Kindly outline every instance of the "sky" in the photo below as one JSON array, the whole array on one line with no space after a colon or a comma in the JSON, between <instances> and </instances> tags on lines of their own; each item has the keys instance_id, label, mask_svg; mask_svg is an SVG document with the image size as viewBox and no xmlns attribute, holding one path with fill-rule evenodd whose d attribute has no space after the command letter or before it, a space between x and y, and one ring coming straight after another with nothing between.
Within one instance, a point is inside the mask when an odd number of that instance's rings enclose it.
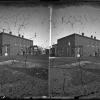
<instances>
[{"instance_id":1,"label":"sky","mask_svg":"<svg viewBox=\"0 0 100 100\"><path fill-rule=\"evenodd\" d=\"M100 7L98 7L90 5L70 5L72 6L58 7L60 8L55 7L53 8L52 17L52 24L51 45L57 43L57 39L64 37L73 33L81 34L83 32L86 34L84 35L90 37L91 35L96 36L97 39L100 39Z\"/></svg>"},{"instance_id":2,"label":"sky","mask_svg":"<svg viewBox=\"0 0 100 100\"><path fill-rule=\"evenodd\" d=\"M91 35L96 36L97 39L100 39L100 32L99 28L100 24L100 7L89 5L73 5L62 7L64 6L58 7L56 7L56 5L52 8L51 21L51 27L50 24L50 11L49 7L39 6L27 6L29 7L23 6L1 6L0 4L0 31L3 31L3 29L5 29L4 31L7 32L12 31L12 34L18 36L18 34L24 35L24 39L25 38L33 40L33 45L36 45L41 46L45 48L49 48L50 45L57 43L57 39L58 39L71 34L74 33L82 34L80 33L84 32L86 34L84 35L90 37ZM51 37L50 35L51 32Z\"/></svg>"},{"instance_id":3,"label":"sky","mask_svg":"<svg viewBox=\"0 0 100 100\"><path fill-rule=\"evenodd\" d=\"M24 39L25 38L33 40L33 45L36 45L41 46L45 48L48 48L49 46L49 18L50 14L49 9L48 7L38 6L27 6L29 7L24 6L20 7L21 6L0 6L0 30L1 32L5 29L4 31L7 33L11 31L13 35L17 35L18 37L18 34L24 35ZM36 36L35 34L36 32Z\"/></svg>"}]
</instances>

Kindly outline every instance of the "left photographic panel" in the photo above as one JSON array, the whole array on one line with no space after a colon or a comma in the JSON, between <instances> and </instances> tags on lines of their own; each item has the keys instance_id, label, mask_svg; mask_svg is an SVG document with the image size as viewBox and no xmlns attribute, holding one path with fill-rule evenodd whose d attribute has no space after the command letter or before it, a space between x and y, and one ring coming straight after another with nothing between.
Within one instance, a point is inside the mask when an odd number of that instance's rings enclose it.
<instances>
[{"instance_id":1,"label":"left photographic panel","mask_svg":"<svg viewBox=\"0 0 100 100\"><path fill-rule=\"evenodd\" d=\"M5 2L4 4L0 4L0 96L3 96L11 98L24 98L31 97L35 98L40 97L38 98L44 97L48 97L48 78L49 58L49 8L45 6L41 5L37 5L29 3L12 3L8 4Z\"/></svg>"}]
</instances>

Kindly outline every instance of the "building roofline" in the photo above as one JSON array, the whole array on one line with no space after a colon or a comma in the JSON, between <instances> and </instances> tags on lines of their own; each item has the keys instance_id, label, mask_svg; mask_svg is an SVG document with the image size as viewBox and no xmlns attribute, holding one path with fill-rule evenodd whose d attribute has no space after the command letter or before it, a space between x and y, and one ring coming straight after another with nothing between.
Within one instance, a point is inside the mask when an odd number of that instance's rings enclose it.
<instances>
[{"instance_id":1,"label":"building roofline","mask_svg":"<svg viewBox=\"0 0 100 100\"><path fill-rule=\"evenodd\" d=\"M8 33L2 32L0 34L3 35L7 35L12 36L18 38L25 40L32 41L32 42L34 41L24 38L14 35Z\"/></svg>"},{"instance_id":2,"label":"building roofline","mask_svg":"<svg viewBox=\"0 0 100 100\"><path fill-rule=\"evenodd\" d=\"M86 38L97 41L100 41L100 40L92 38L87 36L83 36L79 34L75 33L75 35Z\"/></svg>"},{"instance_id":3,"label":"building roofline","mask_svg":"<svg viewBox=\"0 0 100 100\"><path fill-rule=\"evenodd\" d=\"M65 36L57 40L63 39L74 35L77 33L72 33L74 34L71 34L67 36Z\"/></svg>"},{"instance_id":4,"label":"building roofline","mask_svg":"<svg viewBox=\"0 0 100 100\"><path fill-rule=\"evenodd\" d=\"M100 41L100 40L89 37L80 35L81 34L74 33L72 34L71 34L67 36L61 38L57 40L57 41L61 39L62 39L75 35L86 38L91 39L96 41Z\"/></svg>"}]
</instances>

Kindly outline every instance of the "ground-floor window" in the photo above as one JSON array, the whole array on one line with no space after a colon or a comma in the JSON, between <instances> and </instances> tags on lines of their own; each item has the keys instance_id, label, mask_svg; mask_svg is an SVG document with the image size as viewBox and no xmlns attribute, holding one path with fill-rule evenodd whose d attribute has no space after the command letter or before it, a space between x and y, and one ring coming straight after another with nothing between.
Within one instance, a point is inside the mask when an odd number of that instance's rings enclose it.
<instances>
[{"instance_id":1,"label":"ground-floor window","mask_svg":"<svg viewBox=\"0 0 100 100\"><path fill-rule=\"evenodd\" d=\"M80 56L83 56L83 47L81 46L76 46L75 49L75 55L76 57L79 53Z\"/></svg>"},{"instance_id":2,"label":"ground-floor window","mask_svg":"<svg viewBox=\"0 0 100 100\"><path fill-rule=\"evenodd\" d=\"M10 55L10 45L8 44L6 44L1 47L1 53L3 54L0 54L6 56Z\"/></svg>"}]
</instances>

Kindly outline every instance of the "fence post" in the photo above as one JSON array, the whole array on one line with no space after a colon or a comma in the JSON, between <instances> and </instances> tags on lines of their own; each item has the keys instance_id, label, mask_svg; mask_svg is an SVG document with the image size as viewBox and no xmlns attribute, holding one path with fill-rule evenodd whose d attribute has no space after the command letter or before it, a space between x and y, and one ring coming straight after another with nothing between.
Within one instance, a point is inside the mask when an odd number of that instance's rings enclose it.
<instances>
[{"instance_id":1,"label":"fence post","mask_svg":"<svg viewBox=\"0 0 100 100\"><path fill-rule=\"evenodd\" d=\"M78 58L79 66L80 75L80 79L83 91L83 94L81 95L87 94L85 93L86 91L85 90L83 78L83 73L82 68L80 63L81 59L80 55Z\"/></svg>"}]
</instances>

